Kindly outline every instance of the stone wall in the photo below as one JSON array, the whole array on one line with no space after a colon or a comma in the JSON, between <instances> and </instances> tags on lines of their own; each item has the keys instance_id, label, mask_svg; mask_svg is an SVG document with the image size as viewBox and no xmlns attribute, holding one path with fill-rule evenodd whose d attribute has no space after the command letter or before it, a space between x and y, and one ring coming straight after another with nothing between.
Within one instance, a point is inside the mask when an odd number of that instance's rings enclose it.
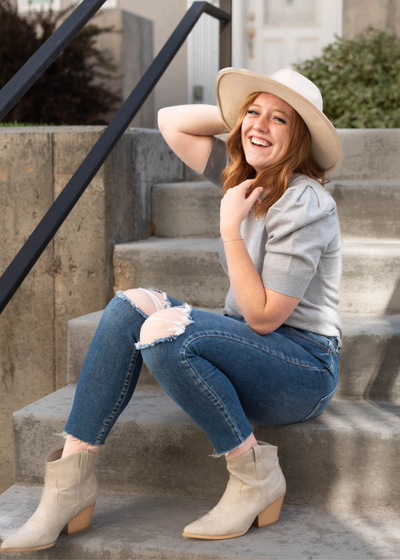
<instances>
[{"instance_id":1,"label":"stone wall","mask_svg":"<svg viewBox=\"0 0 400 560\"><path fill-rule=\"evenodd\" d=\"M393 31L400 38L400 0L343 0L343 37L347 39L353 39L356 35L364 30L369 26L379 29L385 29Z\"/></svg>"},{"instance_id":2,"label":"stone wall","mask_svg":"<svg viewBox=\"0 0 400 560\"><path fill-rule=\"evenodd\" d=\"M183 179L183 164L169 149L158 131L146 129L128 129L31 271L0 317L0 493L12 483L12 448L11 413L64 386L66 381L67 320L87 313L103 309L114 294L112 262L114 244L147 238L151 233L150 192L151 183ZM0 194L2 245L0 253L0 276L17 253L102 133L105 127L0 128Z\"/></svg>"},{"instance_id":3,"label":"stone wall","mask_svg":"<svg viewBox=\"0 0 400 560\"><path fill-rule=\"evenodd\" d=\"M107 86L113 91L121 96L122 102L126 100L153 60L153 23L148 19L136 15L124 10L115 9L111 10L100 10L91 21L102 28L114 26L114 32L101 34L98 40L98 46L101 50L110 55L116 66L118 75L116 79L108 82ZM154 90L147 99L132 122L130 126L152 128L156 127L156 115L154 107ZM116 110L105 116L108 122L116 114Z\"/></svg>"}]
</instances>

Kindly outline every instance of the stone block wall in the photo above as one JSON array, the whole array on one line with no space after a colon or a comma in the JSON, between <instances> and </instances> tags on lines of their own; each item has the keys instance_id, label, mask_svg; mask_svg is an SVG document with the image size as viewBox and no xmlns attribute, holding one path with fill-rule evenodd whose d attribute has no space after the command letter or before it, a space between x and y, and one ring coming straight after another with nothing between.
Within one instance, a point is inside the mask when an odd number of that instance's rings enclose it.
<instances>
[{"instance_id":1,"label":"stone block wall","mask_svg":"<svg viewBox=\"0 0 400 560\"><path fill-rule=\"evenodd\" d=\"M369 26L378 29L385 30L392 30L400 39L400 0L343 0L343 37L347 39L352 39L359 33L363 31Z\"/></svg>"},{"instance_id":2,"label":"stone block wall","mask_svg":"<svg viewBox=\"0 0 400 560\"><path fill-rule=\"evenodd\" d=\"M114 27L114 31L110 33L105 33L98 37L98 47L104 52L110 55L117 68L117 79L107 82L107 86L113 91L121 96L122 102L126 100L153 60L153 23L148 19L136 15L127 11L118 9L103 9L98 12L92 21L101 28ZM130 126L154 128L156 124L156 118L154 106L154 90L147 99L132 122ZM117 111L105 115L108 123Z\"/></svg>"},{"instance_id":3,"label":"stone block wall","mask_svg":"<svg viewBox=\"0 0 400 560\"><path fill-rule=\"evenodd\" d=\"M148 238L151 233L150 188L153 182L171 181L183 179L183 164L170 150L156 129L128 129L101 168L0 317L0 493L12 483L12 448L11 413L64 386L67 378L67 321L78 316L103 309L114 294L112 261L114 244ZM0 253L0 274L2 274L103 132L105 127L28 127L0 129L0 194L2 245Z\"/></svg>"}]
</instances>

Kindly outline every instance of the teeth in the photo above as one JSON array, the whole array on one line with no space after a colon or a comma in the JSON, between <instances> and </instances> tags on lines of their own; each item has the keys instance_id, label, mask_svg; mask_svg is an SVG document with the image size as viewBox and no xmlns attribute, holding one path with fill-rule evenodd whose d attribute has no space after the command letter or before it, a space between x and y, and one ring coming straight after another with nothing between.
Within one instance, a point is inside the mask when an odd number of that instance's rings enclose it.
<instances>
[{"instance_id":1,"label":"teeth","mask_svg":"<svg viewBox=\"0 0 400 560\"><path fill-rule=\"evenodd\" d=\"M256 145L258 145L266 147L270 146L270 143L261 140L257 138L252 137L251 140L252 143Z\"/></svg>"}]
</instances>

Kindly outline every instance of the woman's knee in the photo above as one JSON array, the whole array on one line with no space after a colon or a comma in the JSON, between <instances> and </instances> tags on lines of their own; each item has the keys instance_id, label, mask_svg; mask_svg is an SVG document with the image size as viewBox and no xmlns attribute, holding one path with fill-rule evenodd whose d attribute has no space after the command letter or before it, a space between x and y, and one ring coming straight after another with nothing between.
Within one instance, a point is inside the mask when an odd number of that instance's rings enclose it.
<instances>
[{"instance_id":1,"label":"woman's knee","mask_svg":"<svg viewBox=\"0 0 400 560\"><path fill-rule=\"evenodd\" d=\"M158 342L172 340L185 332L187 325L194 322L191 318L191 306L185 303L184 307L176 307L167 309L153 313L143 324L140 331L140 340L137 346L140 349L145 347L154 345L154 341Z\"/></svg>"},{"instance_id":2,"label":"woman's knee","mask_svg":"<svg viewBox=\"0 0 400 560\"><path fill-rule=\"evenodd\" d=\"M148 316L149 316L158 311L167 308L166 298L163 294L156 291L152 289L146 289L138 288L136 289L130 289L120 292L134 304L138 308L142 311Z\"/></svg>"}]
</instances>

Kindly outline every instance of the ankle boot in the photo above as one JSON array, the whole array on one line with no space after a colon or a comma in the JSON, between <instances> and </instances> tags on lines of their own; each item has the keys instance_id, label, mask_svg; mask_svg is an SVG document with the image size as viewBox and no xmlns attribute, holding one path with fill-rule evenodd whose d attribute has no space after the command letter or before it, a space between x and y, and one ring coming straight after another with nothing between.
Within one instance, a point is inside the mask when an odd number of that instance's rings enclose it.
<instances>
[{"instance_id":1,"label":"ankle boot","mask_svg":"<svg viewBox=\"0 0 400 560\"><path fill-rule=\"evenodd\" d=\"M40 503L32 517L18 530L6 539L0 548L0 553L7 552L20 552L42 550L53 546L62 530L68 534L82 531L90 526L92 515L98 495L98 485L93 471L96 454L87 450L83 450L61 459L63 446L51 452L46 459L45 482Z\"/></svg>"},{"instance_id":2,"label":"ankle boot","mask_svg":"<svg viewBox=\"0 0 400 560\"><path fill-rule=\"evenodd\" d=\"M258 527L270 525L278 521L286 488L286 482L280 467L277 455L277 447L263 442L257 442L258 444L243 454L233 459L227 459L227 468L230 475L227 487L220 501L209 513L184 528L183 536L204 539L226 539L240 536L246 533L253 523Z\"/></svg>"}]
</instances>

